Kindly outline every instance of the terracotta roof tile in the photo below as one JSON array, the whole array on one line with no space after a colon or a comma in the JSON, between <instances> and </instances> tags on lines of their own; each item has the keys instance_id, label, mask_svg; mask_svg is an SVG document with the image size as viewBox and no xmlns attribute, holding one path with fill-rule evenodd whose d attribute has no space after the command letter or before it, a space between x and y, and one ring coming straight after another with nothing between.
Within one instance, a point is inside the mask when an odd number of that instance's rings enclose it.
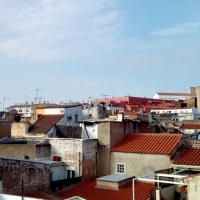
<instances>
[{"instance_id":1,"label":"terracotta roof tile","mask_svg":"<svg viewBox=\"0 0 200 200\"><path fill-rule=\"evenodd\" d=\"M27 133L45 133L51 129L63 116L64 115L44 115L38 120L37 120L35 124L34 124L29 128L29 132Z\"/></svg>"},{"instance_id":2,"label":"terracotta roof tile","mask_svg":"<svg viewBox=\"0 0 200 200\"><path fill-rule=\"evenodd\" d=\"M89 182L82 185L80 185L73 189L62 192L58 195L62 198L69 198L74 196L78 196L84 198L88 200L106 200L104 199L111 200L127 200L132 199L132 184L130 184L119 190L115 190L107 189L96 188L96 180ZM151 190L154 189L155 185L156 184L143 182L136 181L135 184L135 199L138 200L145 200L149 198Z\"/></svg>"},{"instance_id":3,"label":"terracotta roof tile","mask_svg":"<svg viewBox=\"0 0 200 200\"><path fill-rule=\"evenodd\" d=\"M184 124L179 128L182 129L194 129L199 130L200 128L200 124Z\"/></svg>"},{"instance_id":4,"label":"terracotta roof tile","mask_svg":"<svg viewBox=\"0 0 200 200\"><path fill-rule=\"evenodd\" d=\"M189 165L200 166L200 148L188 148L181 156L173 161L173 164L184 165Z\"/></svg>"},{"instance_id":5,"label":"terracotta roof tile","mask_svg":"<svg viewBox=\"0 0 200 200\"><path fill-rule=\"evenodd\" d=\"M129 134L120 142L113 148L110 150L113 152L118 152L133 153L137 153L156 154L164 154L169 155L177 145L182 138L182 134L151 134L143 133L145 134L140 134L134 133L136 134Z\"/></svg>"},{"instance_id":6,"label":"terracotta roof tile","mask_svg":"<svg viewBox=\"0 0 200 200\"><path fill-rule=\"evenodd\" d=\"M48 200L54 200L54 198L52 197L50 197L44 194L44 195L36 192L35 193L31 193L24 196L27 197L36 198L40 199L39 198L41 199Z\"/></svg>"}]
</instances>

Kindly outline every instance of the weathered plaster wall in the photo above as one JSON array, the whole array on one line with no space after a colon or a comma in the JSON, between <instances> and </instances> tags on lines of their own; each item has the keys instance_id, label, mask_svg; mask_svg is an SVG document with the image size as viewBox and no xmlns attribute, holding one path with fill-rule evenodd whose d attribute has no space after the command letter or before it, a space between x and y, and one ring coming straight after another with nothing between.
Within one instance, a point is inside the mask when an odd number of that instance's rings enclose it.
<instances>
[{"instance_id":1,"label":"weathered plaster wall","mask_svg":"<svg viewBox=\"0 0 200 200\"><path fill-rule=\"evenodd\" d=\"M68 165L75 167L75 176L79 176L79 174L81 175L83 180L85 179L89 179L95 176L96 176L96 162L97 144L97 140L93 139L89 140L74 139L48 139L48 140L51 145L51 158L53 159L54 156L59 156L61 157L61 161L63 161Z\"/></svg>"},{"instance_id":2,"label":"weathered plaster wall","mask_svg":"<svg viewBox=\"0 0 200 200\"><path fill-rule=\"evenodd\" d=\"M28 131L28 123L12 123L11 128L11 137L20 137L18 138L22 137L26 137L25 136Z\"/></svg>"},{"instance_id":3,"label":"weathered plaster wall","mask_svg":"<svg viewBox=\"0 0 200 200\"><path fill-rule=\"evenodd\" d=\"M98 125L98 145L97 162L97 176L102 176L109 175L110 173L110 123L103 123Z\"/></svg>"},{"instance_id":4,"label":"weathered plaster wall","mask_svg":"<svg viewBox=\"0 0 200 200\"><path fill-rule=\"evenodd\" d=\"M97 164L98 162L97 170L97 174L98 176L102 176L109 175L111 172L111 167L110 169L111 163L110 150L129 133L133 133L138 132L139 122L135 121L125 120L121 122L111 122L103 123L98 125L98 153L97 157L98 159Z\"/></svg>"},{"instance_id":5,"label":"weathered plaster wall","mask_svg":"<svg viewBox=\"0 0 200 200\"><path fill-rule=\"evenodd\" d=\"M194 176L192 177L191 177L184 179L184 181L187 185L188 200L199 200L200 195L199 190L200 192L200 176Z\"/></svg>"},{"instance_id":6,"label":"weathered plaster wall","mask_svg":"<svg viewBox=\"0 0 200 200\"><path fill-rule=\"evenodd\" d=\"M31 144L0 144L0 155L2 156L14 158L20 159L24 159L24 156L26 155L30 158L28 159L34 160L36 156L36 152L35 145Z\"/></svg>"},{"instance_id":7,"label":"weathered plaster wall","mask_svg":"<svg viewBox=\"0 0 200 200\"><path fill-rule=\"evenodd\" d=\"M83 151L82 162L82 176L84 180L88 180L96 177L97 175L97 140L95 139L91 140L83 140L82 151Z\"/></svg>"},{"instance_id":8,"label":"weathered plaster wall","mask_svg":"<svg viewBox=\"0 0 200 200\"><path fill-rule=\"evenodd\" d=\"M50 157L50 145L40 145L36 146L33 144L0 144L0 155L6 157L14 158L19 159L24 159L25 154L27 156L29 160L34 160L38 158L45 158Z\"/></svg>"},{"instance_id":9,"label":"weathered plaster wall","mask_svg":"<svg viewBox=\"0 0 200 200\"><path fill-rule=\"evenodd\" d=\"M50 170L50 165L38 163L36 162L28 162L24 160L20 160L10 159L0 158L0 175L2 179L2 181L3 193L12 194L19 194L21 193L22 185L22 179L23 181L23 187L25 192L32 191L36 190L38 188L43 189L43 185L46 191L48 191L50 187L50 178L49 180L51 168Z\"/></svg>"},{"instance_id":10,"label":"weathered plaster wall","mask_svg":"<svg viewBox=\"0 0 200 200\"><path fill-rule=\"evenodd\" d=\"M170 168L171 164L170 160L170 156L166 155L150 154L145 154L127 153L115 152L111 152L111 173L117 173L116 169L117 163L125 164L125 174L128 175L138 176L142 176L154 173L154 171L163 169Z\"/></svg>"}]
</instances>

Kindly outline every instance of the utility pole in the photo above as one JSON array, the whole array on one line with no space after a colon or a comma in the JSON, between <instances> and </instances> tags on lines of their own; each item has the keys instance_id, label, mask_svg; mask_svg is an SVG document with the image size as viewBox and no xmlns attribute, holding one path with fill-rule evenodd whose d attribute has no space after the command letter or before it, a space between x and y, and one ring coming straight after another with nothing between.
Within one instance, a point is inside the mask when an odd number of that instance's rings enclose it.
<instances>
[{"instance_id":1,"label":"utility pole","mask_svg":"<svg viewBox=\"0 0 200 200\"><path fill-rule=\"evenodd\" d=\"M39 90L46 90L44 89L36 89L36 95L35 102L37 105L37 101L38 97L37 99L37 94Z\"/></svg>"}]
</instances>

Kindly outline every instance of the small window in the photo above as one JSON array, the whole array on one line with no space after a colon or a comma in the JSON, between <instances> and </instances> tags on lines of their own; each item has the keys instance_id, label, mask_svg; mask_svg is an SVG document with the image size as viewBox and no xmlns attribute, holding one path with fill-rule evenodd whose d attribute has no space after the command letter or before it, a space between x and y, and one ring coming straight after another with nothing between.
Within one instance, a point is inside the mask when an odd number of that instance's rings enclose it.
<instances>
[{"instance_id":1,"label":"small window","mask_svg":"<svg viewBox=\"0 0 200 200\"><path fill-rule=\"evenodd\" d=\"M75 122L79 121L78 120L78 114L75 114Z\"/></svg>"},{"instance_id":2,"label":"small window","mask_svg":"<svg viewBox=\"0 0 200 200\"><path fill-rule=\"evenodd\" d=\"M125 165L123 164L117 164L117 173L124 174L125 172Z\"/></svg>"}]
</instances>

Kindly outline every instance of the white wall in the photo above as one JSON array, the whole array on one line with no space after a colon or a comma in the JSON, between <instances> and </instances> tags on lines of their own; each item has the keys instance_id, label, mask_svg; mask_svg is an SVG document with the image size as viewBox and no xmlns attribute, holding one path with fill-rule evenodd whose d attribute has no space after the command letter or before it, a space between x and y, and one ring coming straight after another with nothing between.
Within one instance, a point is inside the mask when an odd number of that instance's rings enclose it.
<instances>
[{"instance_id":1,"label":"white wall","mask_svg":"<svg viewBox=\"0 0 200 200\"><path fill-rule=\"evenodd\" d=\"M64 114L67 119L67 126L79 126L79 123L76 123L75 119L75 115L79 115L78 116L77 122L78 121L82 120L82 106L78 106L74 107L70 107L65 109L65 113ZM71 115L71 120L69 120L69 118Z\"/></svg>"},{"instance_id":2,"label":"white wall","mask_svg":"<svg viewBox=\"0 0 200 200\"><path fill-rule=\"evenodd\" d=\"M198 176L189 177L184 179L184 181L187 185L188 200L199 200L200 194L200 176L196 175Z\"/></svg>"},{"instance_id":3,"label":"white wall","mask_svg":"<svg viewBox=\"0 0 200 200\"><path fill-rule=\"evenodd\" d=\"M52 177L52 181L62 180L63 179L67 179L67 171L65 166L63 165L59 165L57 166L53 166L51 167Z\"/></svg>"},{"instance_id":4,"label":"white wall","mask_svg":"<svg viewBox=\"0 0 200 200\"><path fill-rule=\"evenodd\" d=\"M0 200L22 200L22 196L11 195L5 194L0 194ZM23 200L43 200L41 198L37 198L23 197Z\"/></svg>"},{"instance_id":5,"label":"white wall","mask_svg":"<svg viewBox=\"0 0 200 200\"><path fill-rule=\"evenodd\" d=\"M44 109L44 114L46 115L50 115L53 114L51 115L58 114L64 114L65 108L48 108Z\"/></svg>"},{"instance_id":6,"label":"white wall","mask_svg":"<svg viewBox=\"0 0 200 200\"><path fill-rule=\"evenodd\" d=\"M89 135L89 139L97 139L98 129L98 125L95 124L91 125L85 125L85 128L83 124L81 124L82 128L82 139L88 139L88 137ZM86 131L87 128L87 133ZM87 134L88 132L88 135Z\"/></svg>"}]
</instances>

